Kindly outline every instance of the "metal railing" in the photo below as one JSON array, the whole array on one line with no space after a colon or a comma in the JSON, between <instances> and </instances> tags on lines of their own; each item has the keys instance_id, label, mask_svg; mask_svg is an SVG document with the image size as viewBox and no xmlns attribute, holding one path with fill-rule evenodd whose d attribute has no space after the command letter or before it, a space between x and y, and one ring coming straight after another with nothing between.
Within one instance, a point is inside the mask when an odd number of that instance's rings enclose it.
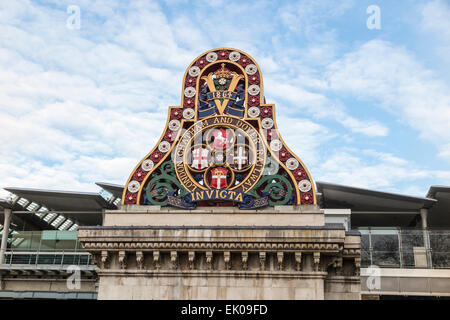
<instances>
[{"instance_id":1,"label":"metal railing","mask_svg":"<svg viewBox=\"0 0 450 320\"><path fill-rule=\"evenodd\" d=\"M10 266L14 264L39 265L44 265L88 265L92 264L92 257L90 253L86 252L62 251L33 251L29 252L23 251L7 251L5 255L5 264L9 264Z\"/></svg>"},{"instance_id":2,"label":"metal railing","mask_svg":"<svg viewBox=\"0 0 450 320\"><path fill-rule=\"evenodd\" d=\"M372 265L376 265L380 267L403 268L431 268L438 269L442 268L446 269L450 269L450 230L434 229L429 229L425 230L419 229L393 228L358 228L361 234L361 250L362 266L365 267Z\"/></svg>"},{"instance_id":3,"label":"metal railing","mask_svg":"<svg viewBox=\"0 0 450 320\"><path fill-rule=\"evenodd\" d=\"M92 258L91 254L85 251L78 240L77 231L24 231L22 232L16 232L11 235L8 240L7 250L5 254L5 264L13 265L14 264L39 265L47 264L48 265L88 265L92 264Z\"/></svg>"},{"instance_id":4,"label":"metal railing","mask_svg":"<svg viewBox=\"0 0 450 320\"><path fill-rule=\"evenodd\" d=\"M83 248L78 240L77 231L52 231L29 231L13 232L10 236L9 234L7 249L13 251L80 251L84 252Z\"/></svg>"}]
</instances>

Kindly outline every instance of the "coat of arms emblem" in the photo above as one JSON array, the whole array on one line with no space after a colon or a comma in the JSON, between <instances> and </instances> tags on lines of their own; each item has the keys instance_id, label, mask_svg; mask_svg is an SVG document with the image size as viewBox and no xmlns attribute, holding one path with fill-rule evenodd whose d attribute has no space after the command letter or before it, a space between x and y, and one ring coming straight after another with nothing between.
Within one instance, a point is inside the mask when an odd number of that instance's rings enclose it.
<instances>
[{"instance_id":1,"label":"coat of arms emblem","mask_svg":"<svg viewBox=\"0 0 450 320\"><path fill-rule=\"evenodd\" d=\"M164 132L157 146L143 159L130 176L123 194L123 204L158 205L162 206L169 205L185 208L193 208L197 205L219 205L225 202L231 202L243 209L256 208L269 205L304 204L315 204L316 200L312 179L303 164L286 145L281 138L276 126L274 115L275 105L266 104L263 94L263 82L261 71L255 61L247 54L238 50L223 48L209 51L199 57L188 67L183 80L183 94L180 106L170 108L168 121Z\"/></svg>"},{"instance_id":2,"label":"coat of arms emblem","mask_svg":"<svg viewBox=\"0 0 450 320\"><path fill-rule=\"evenodd\" d=\"M215 189L223 189L227 187L228 185L227 180L228 170L222 167L218 167L211 170L211 181L210 186Z\"/></svg>"}]
</instances>

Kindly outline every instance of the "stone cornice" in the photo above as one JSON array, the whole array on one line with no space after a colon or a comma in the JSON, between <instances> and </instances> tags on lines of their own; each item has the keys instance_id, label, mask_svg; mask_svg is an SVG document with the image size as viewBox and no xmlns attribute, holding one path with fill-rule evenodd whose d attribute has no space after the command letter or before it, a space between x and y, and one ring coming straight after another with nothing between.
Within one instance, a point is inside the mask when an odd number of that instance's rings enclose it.
<instances>
[{"instance_id":1,"label":"stone cornice","mask_svg":"<svg viewBox=\"0 0 450 320\"><path fill-rule=\"evenodd\" d=\"M180 240L172 242L116 242L89 242L93 239L83 239L83 247L90 252L105 250L111 251L128 250L134 251L135 250L149 251L158 250L171 250L175 249L181 251L186 251L193 250L197 251L218 250L241 251L277 251L292 252L300 250L307 252L319 251L323 252L336 253L342 251L342 246L336 243L274 243L252 242L180 242ZM345 254L350 255L357 254L357 250L347 250Z\"/></svg>"},{"instance_id":2,"label":"stone cornice","mask_svg":"<svg viewBox=\"0 0 450 320\"><path fill-rule=\"evenodd\" d=\"M181 276L186 277L220 277L227 278L231 276L249 277L258 278L286 278L293 279L291 278L300 279L305 278L310 279L314 278L321 279L325 279L327 275L327 272L315 271L308 272L270 271L263 271L257 270L253 271L231 270L142 270L138 271L132 270L110 269L105 269L98 272L98 276L121 276L142 277L140 276L155 277L161 276L170 277L177 277Z\"/></svg>"},{"instance_id":3,"label":"stone cornice","mask_svg":"<svg viewBox=\"0 0 450 320\"><path fill-rule=\"evenodd\" d=\"M276 274L294 274L300 277L306 275L305 271L315 274L327 271L330 266L335 269L337 275L343 275L343 259L350 260L356 268L355 275L359 274L360 258L360 249L359 236L347 235L344 228L332 228L335 226L298 227L247 226L241 227L213 227L203 226L199 227L155 226L138 228L131 226L119 227L100 227L80 228L78 237L85 250L92 253L95 261L100 267L99 275L126 276L161 276L212 275L218 272L224 276L253 275L272 277ZM259 272L250 269L249 258L252 258L252 268L258 265ZM309 269L302 269L305 263L310 265Z\"/></svg>"},{"instance_id":4,"label":"stone cornice","mask_svg":"<svg viewBox=\"0 0 450 320\"><path fill-rule=\"evenodd\" d=\"M345 256L355 256L360 254L359 236L346 236L343 229L339 230L323 228L280 228L272 229L268 227L238 229L234 228L192 228L181 229L174 227L166 228L162 227L138 228L94 227L96 228L80 228L78 237L87 251L99 251L106 250L111 251L128 250L135 251L174 250L187 251L191 250L200 251L216 250L241 251L278 251L291 252L298 251L311 252L316 251L332 253L342 252Z\"/></svg>"}]
</instances>

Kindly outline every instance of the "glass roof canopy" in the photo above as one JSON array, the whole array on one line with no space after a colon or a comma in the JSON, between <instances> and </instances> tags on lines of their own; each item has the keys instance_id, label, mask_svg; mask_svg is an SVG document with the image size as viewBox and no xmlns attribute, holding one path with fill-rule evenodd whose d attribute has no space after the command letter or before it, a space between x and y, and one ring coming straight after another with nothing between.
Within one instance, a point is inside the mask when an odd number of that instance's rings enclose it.
<instances>
[{"instance_id":1,"label":"glass roof canopy","mask_svg":"<svg viewBox=\"0 0 450 320\"><path fill-rule=\"evenodd\" d=\"M95 183L102 188L100 193L59 191L19 188L4 188L14 195L9 201L0 199L0 223L3 222L3 208L11 208L14 212L12 223L12 228L18 230L76 230L79 225L102 225L102 211L106 209L116 209L120 203L123 189L122 185L100 182ZM422 208L431 208L431 218L441 220L448 219L446 214L441 213L450 203L450 187L432 186L429 193L426 197L415 197L389 193L321 182L316 182L321 206L321 208L351 208L354 213L368 211L380 212L384 211L408 213L406 212L416 213ZM435 203L442 203L443 209Z\"/></svg>"},{"instance_id":2,"label":"glass roof canopy","mask_svg":"<svg viewBox=\"0 0 450 320\"><path fill-rule=\"evenodd\" d=\"M117 197L120 186L111 184L104 184L98 183L99 186L107 186L100 193L59 191L35 189L23 188L3 188L13 194L9 201L3 200L0 201L0 208L11 208L14 212L11 228L13 229L24 230L30 228L33 230L76 230L79 225L102 225L102 211L105 209L117 209L117 204L120 203L120 197ZM1 210L0 213L1 222L3 222L3 215Z\"/></svg>"}]
</instances>

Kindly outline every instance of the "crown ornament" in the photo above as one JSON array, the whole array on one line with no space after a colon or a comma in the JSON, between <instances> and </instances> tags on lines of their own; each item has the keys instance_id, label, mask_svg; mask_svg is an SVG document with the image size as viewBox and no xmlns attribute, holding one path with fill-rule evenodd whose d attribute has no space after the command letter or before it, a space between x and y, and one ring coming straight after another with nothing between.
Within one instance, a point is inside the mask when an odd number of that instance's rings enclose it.
<instances>
[{"instance_id":1,"label":"crown ornament","mask_svg":"<svg viewBox=\"0 0 450 320\"><path fill-rule=\"evenodd\" d=\"M213 73L218 79L223 78L228 79L232 78L233 74L229 69L225 68L225 63L222 63L221 66L221 68L217 70L217 71Z\"/></svg>"}]
</instances>

